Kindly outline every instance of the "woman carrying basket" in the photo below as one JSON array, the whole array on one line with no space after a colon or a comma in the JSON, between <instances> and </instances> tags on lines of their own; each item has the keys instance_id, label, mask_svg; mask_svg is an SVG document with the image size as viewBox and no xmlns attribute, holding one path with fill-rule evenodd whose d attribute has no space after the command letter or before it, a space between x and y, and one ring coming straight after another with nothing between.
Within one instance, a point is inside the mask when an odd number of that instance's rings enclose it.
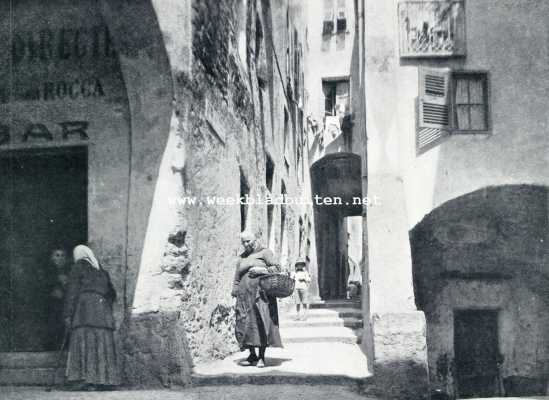
<instances>
[{"instance_id":1,"label":"woman carrying basket","mask_svg":"<svg viewBox=\"0 0 549 400\"><path fill-rule=\"evenodd\" d=\"M269 296L260 288L259 281L261 276L280 272L280 267L275 260L273 252L260 244L253 233L244 232L240 235L244 251L238 259L231 296L236 297L236 317L235 334L241 351L249 350L249 357L240 364L248 366L255 365L260 368L265 366L265 353L266 347L282 347L279 329L277 302L275 297ZM254 351L257 346L259 355Z\"/></svg>"}]
</instances>

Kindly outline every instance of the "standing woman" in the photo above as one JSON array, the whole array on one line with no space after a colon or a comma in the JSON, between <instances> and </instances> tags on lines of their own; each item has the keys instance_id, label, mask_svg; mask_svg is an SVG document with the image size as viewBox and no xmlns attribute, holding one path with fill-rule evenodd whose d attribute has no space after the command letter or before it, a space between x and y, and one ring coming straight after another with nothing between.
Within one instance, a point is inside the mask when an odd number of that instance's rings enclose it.
<instances>
[{"instance_id":1,"label":"standing woman","mask_svg":"<svg viewBox=\"0 0 549 400\"><path fill-rule=\"evenodd\" d=\"M115 350L114 335L115 326L113 316L112 305L116 298L116 294L107 271L102 268L91 249L83 245L79 245L74 248L73 254L75 264L71 271L68 284L64 314L66 326L70 334L66 375L68 383L78 385L78 389L97 390L109 389L116 385L120 384L117 355Z\"/></svg>"},{"instance_id":2,"label":"standing woman","mask_svg":"<svg viewBox=\"0 0 549 400\"><path fill-rule=\"evenodd\" d=\"M259 278L266 274L280 272L280 268L275 260L271 250L263 247L258 241L253 233L243 232L241 236L241 241L245 251L241 254L237 264L233 285L232 296L236 298L235 312L236 316L235 333L241 351L249 350L249 357L240 365L256 365L260 367L265 367L265 352L267 347L282 347L279 329L277 299L266 294L259 286ZM255 348L258 348L258 354L256 354Z\"/></svg>"}]
</instances>

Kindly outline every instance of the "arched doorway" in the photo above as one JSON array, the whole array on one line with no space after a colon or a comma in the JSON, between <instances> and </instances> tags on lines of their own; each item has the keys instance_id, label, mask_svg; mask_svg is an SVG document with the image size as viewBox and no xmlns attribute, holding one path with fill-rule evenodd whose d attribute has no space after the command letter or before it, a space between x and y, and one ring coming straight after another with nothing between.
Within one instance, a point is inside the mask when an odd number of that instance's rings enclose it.
<instances>
[{"instance_id":1,"label":"arched doorway","mask_svg":"<svg viewBox=\"0 0 549 400\"><path fill-rule=\"evenodd\" d=\"M356 232L356 230L348 227L350 222L354 227L358 222L347 218L362 215L362 203L358 200L362 198L361 175L361 157L352 153L332 153L315 162L311 167L311 176L315 218L316 245L318 260L318 277L319 295L322 300L344 299L347 294L347 279L349 272L348 258L349 254L349 230ZM357 235L351 239L362 240ZM358 246L350 246L354 249Z\"/></svg>"},{"instance_id":2,"label":"arched doorway","mask_svg":"<svg viewBox=\"0 0 549 400\"><path fill-rule=\"evenodd\" d=\"M546 187L523 185L510 185L485 188L452 200L440 206L424 218L410 233L413 260L414 286L418 308L425 312L427 323L427 342L431 383L435 389L441 389L460 398L529 395L543 395L545 391L549 352L549 269L545 242L548 236L548 191Z\"/></svg>"}]
</instances>

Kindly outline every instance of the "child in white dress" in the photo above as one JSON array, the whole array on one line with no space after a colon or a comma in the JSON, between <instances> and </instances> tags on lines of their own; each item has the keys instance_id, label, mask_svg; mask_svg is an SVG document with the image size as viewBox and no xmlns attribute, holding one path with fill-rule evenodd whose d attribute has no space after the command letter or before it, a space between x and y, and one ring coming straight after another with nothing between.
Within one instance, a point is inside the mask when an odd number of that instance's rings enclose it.
<instances>
[{"instance_id":1,"label":"child in white dress","mask_svg":"<svg viewBox=\"0 0 549 400\"><path fill-rule=\"evenodd\" d=\"M306 268L306 264L305 260L300 258L296 261L295 266L295 272L292 273L292 276L295 280L295 289L296 311L296 320L306 320L309 305L308 296L308 291L311 280L310 276Z\"/></svg>"}]
</instances>

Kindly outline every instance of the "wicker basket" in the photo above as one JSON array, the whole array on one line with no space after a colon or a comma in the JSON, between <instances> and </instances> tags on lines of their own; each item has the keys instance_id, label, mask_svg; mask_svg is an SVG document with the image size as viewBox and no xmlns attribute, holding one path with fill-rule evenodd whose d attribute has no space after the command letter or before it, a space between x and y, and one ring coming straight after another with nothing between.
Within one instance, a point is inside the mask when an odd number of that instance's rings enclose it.
<instances>
[{"instance_id":1,"label":"wicker basket","mask_svg":"<svg viewBox=\"0 0 549 400\"><path fill-rule=\"evenodd\" d=\"M260 286L266 294L279 298L284 298L289 296L293 293L295 285L295 280L286 274L273 274L260 278L259 283Z\"/></svg>"}]
</instances>

